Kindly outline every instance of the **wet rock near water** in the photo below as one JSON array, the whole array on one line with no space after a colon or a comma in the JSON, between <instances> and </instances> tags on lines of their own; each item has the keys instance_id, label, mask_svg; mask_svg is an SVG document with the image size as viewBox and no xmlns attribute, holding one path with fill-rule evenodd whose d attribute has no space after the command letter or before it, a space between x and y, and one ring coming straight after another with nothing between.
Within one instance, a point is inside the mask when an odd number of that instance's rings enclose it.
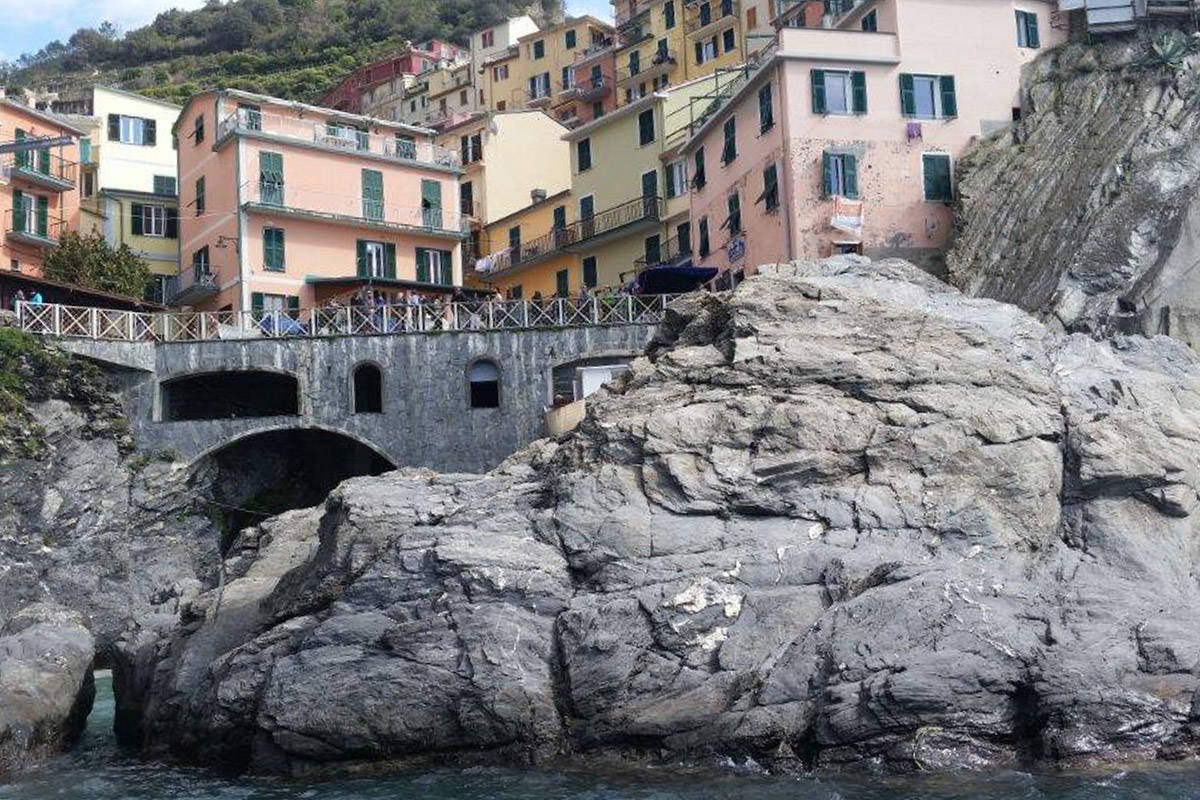
<instances>
[{"instance_id":1,"label":"wet rock near water","mask_svg":"<svg viewBox=\"0 0 1200 800\"><path fill-rule=\"evenodd\" d=\"M429 759L512 763L559 757L730 758L776 770L884 768L902 770L993 764L1074 764L1195 754L1200 678L1197 493L1200 483L1200 362L1183 346L1166 338L1101 341L1055 333L1012 305L967 298L904 262L851 259L769 268L728 296L696 295L681 301L630 374L589 399L588 417L570 436L537 443L485 476L406 471L345 482L317 509L284 515L250 532L236 546L223 585L184 604L182 623L130 633L116 664L124 737L144 752L260 771L302 772Z\"/></svg>"},{"instance_id":2,"label":"wet rock near water","mask_svg":"<svg viewBox=\"0 0 1200 800\"><path fill-rule=\"evenodd\" d=\"M33 760L59 752L71 746L82 732L95 695L92 671L96 645L82 615L51 604L34 604L12 615L0 631L0 778Z\"/></svg>"}]
</instances>

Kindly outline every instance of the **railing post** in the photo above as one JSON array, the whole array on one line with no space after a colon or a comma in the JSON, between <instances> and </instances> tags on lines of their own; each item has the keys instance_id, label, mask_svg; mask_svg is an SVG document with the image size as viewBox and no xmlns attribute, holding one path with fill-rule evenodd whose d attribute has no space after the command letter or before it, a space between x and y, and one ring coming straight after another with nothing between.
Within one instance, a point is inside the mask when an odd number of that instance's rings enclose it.
<instances>
[{"instance_id":1,"label":"railing post","mask_svg":"<svg viewBox=\"0 0 1200 800\"><path fill-rule=\"evenodd\" d=\"M631 323L634 321L634 312L633 295L626 295L627 321Z\"/></svg>"},{"instance_id":2,"label":"railing post","mask_svg":"<svg viewBox=\"0 0 1200 800\"><path fill-rule=\"evenodd\" d=\"M130 311L125 313L126 319L127 340L131 341L135 341L135 335L134 322L135 312Z\"/></svg>"},{"instance_id":3,"label":"railing post","mask_svg":"<svg viewBox=\"0 0 1200 800\"><path fill-rule=\"evenodd\" d=\"M390 316L390 305L383 305L382 321L382 333L391 333Z\"/></svg>"},{"instance_id":4,"label":"railing post","mask_svg":"<svg viewBox=\"0 0 1200 800\"><path fill-rule=\"evenodd\" d=\"M522 328L529 328L529 300L521 300L522 320Z\"/></svg>"},{"instance_id":5,"label":"railing post","mask_svg":"<svg viewBox=\"0 0 1200 800\"><path fill-rule=\"evenodd\" d=\"M88 332L89 338L96 340L100 339L99 332L99 316L98 309L94 307L88 310Z\"/></svg>"},{"instance_id":6,"label":"railing post","mask_svg":"<svg viewBox=\"0 0 1200 800\"><path fill-rule=\"evenodd\" d=\"M565 326L565 310L564 305L566 300L562 298L557 298L557 310L558 324L560 327Z\"/></svg>"}]
</instances>

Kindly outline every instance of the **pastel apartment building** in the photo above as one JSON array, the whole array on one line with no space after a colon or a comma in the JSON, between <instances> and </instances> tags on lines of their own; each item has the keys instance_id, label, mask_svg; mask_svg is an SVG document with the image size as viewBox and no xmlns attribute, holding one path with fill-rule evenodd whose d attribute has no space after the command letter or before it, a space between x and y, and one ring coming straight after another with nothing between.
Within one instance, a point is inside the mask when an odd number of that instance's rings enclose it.
<instances>
[{"instance_id":1,"label":"pastel apartment building","mask_svg":"<svg viewBox=\"0 0 1200 800\"><path fill-rule=\"evenodd\" d=\"M80 213L79 230L83 233L100 232L114 248L125 244L148 264L154 280L145 297L157 303L166 303L179 273L177 159L171 129L181 110L176 105L117 89L96 86L83 93L57 99L51 106L87 134L80 139Z\"/></svg>"},{"instance_id":2,"label":"pastel apartment building","mask_svg":"<svg viewBox=\"0 0 1200 800\"><path fill-rule=\"evenodd\" d=\"M414 289L424 293L446 293L462 282L461 244L466 235L459 199L460 153L436 146L431 130L233 90L203 92L187 102L176 124L181 204L179 227L182 267L174 303L205 310L281 311L319 305L365 286L385 290Z\"/></svg>"},{"instance_id":3,"label":"pastel apartment building","mask_svg":"<svg viewBox=\"0 0 1200 800\"><path fill-rule=\"evenodd\" d=\"M567 296L571 290L573 276L578 282L580 260L578 254L563 249L572 220L571 190L567 188L550 196L536 189L528 204L509 215L496 219L484 228L485 241L489 244L488 254L477 267L478 280L484 285L494 288L510 299L539 297Z\"/></svg>"},{"instance_id":4,"label":"pastel apartment building","mask_svg":"<svg viewBox=\"0 0 1200 800\"><path fill-rule=\"evenodd\" d=\"M406 79L434 68L440 63L462 60L465 55L462 48L447 42L435 39L415 45L409 45L399 54L373 62L357 69L324 94L317 102L321 106L340 111L397 120L398 105L387 107L388 113L378 113L380 107L398 93L404 93ZM380 86L386 86L386 90L380 90Z\"/></svg>"},{"instance_id":5,"label":"pastel apartment building","mask_svg":"<svg viewBox=\"0 0 1200 800\"><path fill-rule=\"evenodd\" d=\"M700 123L682 150L690 169L693 264L723 272L744 273L759 264L856 251L875 256L896 255L935 265L951 235L955 161L973 140L1006 128L1020 111L1020 69L1043 49L1063 41L1066 33L1051 26L1052 3L1041 0L866 0L838 18L833 28L782 27L775 47L719 108Z\"/></svg>"},{"instance_id":6,"label":"pastel apartment building","mask_svg":"<svg viewBox=\"0 0 1200 800\"><path fill-rule=\"evenodd\" d=\"M0 241L0 305L11 307L11 296L20 289L28 295L35 289L46 294L41 284L43 260L57 246L64 233L79 228L79 137L85 134L84 130L53 114L32 109L10 100L0 98L0 143L10 143L35 139L55 139L66 137L67 141L54 147L0 155L0 220L3 237Z\"/></svg>"}]
</instances>

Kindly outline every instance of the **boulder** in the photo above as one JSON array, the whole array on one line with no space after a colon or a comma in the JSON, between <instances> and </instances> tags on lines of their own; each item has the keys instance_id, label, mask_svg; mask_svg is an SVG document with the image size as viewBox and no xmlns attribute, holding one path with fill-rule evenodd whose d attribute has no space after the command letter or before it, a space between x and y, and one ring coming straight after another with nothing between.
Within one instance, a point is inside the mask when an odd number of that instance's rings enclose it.
<instances>
[{"instance_id":1,"label":"boulder","mask_svg":"<svg viewBox=\"0 0 1200 800\"><path fill-rule=\"evenodd\" d=\"M1167 338L1098 340L1055 332L1014 306L968 298L904 262L848 258L771 267L727 295L696 294L677 302L643 359L588 401L588 415L574 433L530 446L487 475L443 475L410 470L345 482L319 508L268 521L227 567L227 583L186 603L181 624L125 644L117 667L137 709L128 737L145 752L258 771L306 772L418 761L509 763L575 758L736 759L777 771L859 768L863 761L899 771L969 765L1070 765L1195 754L1200 671L1197 490L1200 486L1200 364L1187 348Z\"/></svg>"},{"instance_id":2,"label":"boulder","mask_svg":"<svg viewBox=\"0 0 1200 800\"><path fill-rule=\"evenodd\" d=\"M28 760L62 751L70 747L82 732L95 695L92 670L96 644L81 615L56 605L34 604L15 613L0 631L0 776L21 766Z\"/></svg>"}]
</instances>

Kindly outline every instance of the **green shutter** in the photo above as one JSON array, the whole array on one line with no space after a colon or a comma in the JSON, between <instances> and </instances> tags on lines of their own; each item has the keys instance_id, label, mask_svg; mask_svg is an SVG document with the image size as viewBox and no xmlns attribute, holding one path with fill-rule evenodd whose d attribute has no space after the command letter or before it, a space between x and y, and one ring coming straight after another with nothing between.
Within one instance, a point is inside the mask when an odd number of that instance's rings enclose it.
<instances>
[{"instance_id":1,"label":"green shutter","mask_svg":"<svg viewBox=\"0 0 1200 800\"><path fill-rule=\"evenodd\" d=\"M263 234L264 262L265 269L280 270L285 270L285 255L284 230L275 228L265 228Z\"/></svg>"},{"instance_id":2,"label":"green shutter","mask_svg":"<svg viewBox=\"0 0 1200 800\"><path fill-rule=\"evenodd\" d=\"M812 96L812 105L814 114L825 114L827 109L825 84L824 79L824 71L817 69L811 70Z\"/></svg>"},{"instance_id":3,"label":"green shutter","mask_svg":"<svg viewBox=\"0 0 1200 800\"><path fill-rule=\"evenodd\" d=\"M851 72L853 113L858 114L864 114L868 112L867 99L867 93L865 77L865 72L859 71Z\"/></svg>"},{"instance_id":4,"label":"green shutter","mask_svg":"<svg viewBox=\"0 0 1200 800\"><path fill-rule=\"evenodd\" d=\"M255 313L262 313L264 306L264 300L263 293L259 292L253 292L251 295L251 310Z\"/></svg>"},{"instance_id":5,"label":"green shutter","mask_svg":"<svg viewBox=\"0 0 1200 800\"><path fill-rule=\"evenodd\" d=\"M912 74L901 74L899 78L901 99L901 107L902 115L911 117L916 115L916 106L914 80Z\"/></svg>"},{"instance_id":6,"label":"green shutter","mask_svg":"<svg viewBox=\"0 0 1200 800\"><path fill-rule=\"evenodd\" d=\"M23 193L18 190L14 190L12 194L13 200L13 229L16 231L26 231L25 207L23 200Z\"/></svg>"},{"instance_id":7,"label":"green shutter","mask_svg":"<svg viewBox=\"0 0 1200 800\"><path fill-rule=\"evenodd\" d=\"M832 155L828 152L822 153L822 178L823 196L827 198L832 197L834 193L832 161Z\"/></svg>"},{"instance_id":8,"label":"green shutter","mask_svg":"<svg viewBox=\"0 0 1200 800\"><path fill-rule=\"evenodd\" d=\"M108 139L111 141L120 141L120 117L116 114L108 114Z\"/></svg>"},{"instance_id":9,"label":"green shutter","mask_svg":"<svg viewBox=\"0 0 1200 800\"><path fill-rule=\"evenodd\" d=\"M143 235L143 205L134 203L131 206L130 218L132 235Z\"/></svg>"},{"instance_id":10,"label":"green shutter","mask_svg":"<svg viewBox=\"0 0 1200 800\"><path fill-rule=\"evenodd\" d=\"M384 278L396 279L396 245L393 243L385 243L385 250Z\"/></svg>"},{"instance_id":11,"label":"green shutter","mask_svg":"<svg viewBox=\"0 0 1200 800\"><path fill-rule=\"evenodd\" d=\"M39 172L45 175L50 175L51 157L49 148L37 150L38 160L38 172Z\"/></svg>"},{"instance_id":12,"label":"green shutter","mask_svg":"<svg viewBox=\"0 0 1200 800\"><path fill-rule=\"evenodd\" d=\"M416 277L418 282L425 283L430 283L429 266L429 249L418 247L416 250Z\"/></svg>"},{"instance_id":13,"label":"green shutter","mask_svg":"<svg viewBox=\"0 0 1200 800\"><path fill-rule=\"evenodd\" d=\"M357 277L369 277L366 253L366 241L360 239L356 241L356 255Z\"/></svg>"},{"instance_id":14,"label":"green shutter","mask_svg":"<svg viewBox=\"0 0 1200 800\"><path fill-rule=\"evenodd\" d=\"M842 155L843 168L844 196L848 199L858 199L859 195L857 177L857 157L850 155Z\"/></svg>"},{"instance_id":15,"label":"green shutter","mask_svg":"<svg viewBox=\"0 0 1200 800\"><path fill-rule=\"evenodd\" d=\"M48 198L43 196L39 196L36 201L37 229L38 235L44 237L48 237Z\"/></svg>"},{"instance_id":16,"label":"green shutter","mask_svg":"<svg viewBox=\"0 0 1200 800\"><path fill-rule=\"evenodd\" d=\"M168 208L166 212L166 238L171 239L178 239L178 210L174 208Z\"/></svg>"},{"instance_id":17,"label":"green shutter","mask_svg":"<svg viewBox=\"0 0 1200 800\"><path fill-rule=\"evenodd\" d=\"M383 208L383 177L380 171L368 169L361 170L362 189L363 215L366 219L379 220L384 219Z\"/></svg>"},{"instance_id":18,"label":"green shutter","mask_svg":"<svg viewBox=\"0 0 1200 800\"><path fill-rule=\"evenodd\" d=\"M1040 36L1037 13L1027 13L1027 37L1030 47L1035 49L1040 47Z\"/></svg>"},{"instance_id":19,"label":"green shutter","mask_svg":"<svg viewBox=\"0 0 1200 800\"><path fill-rule=\"evenodd\" d=\"M956 118L958 114L956 96L955 79L953 75L943 75L939 79L940 86L942 109L942 116L948 118Z\"/></svg>"},{"instance_id":20,"label":"green shutter","mask_svg":"<svg viewBox=\"0 0 1200 800\"><path fill-rule=\"evenodd\" d=\"M440 250L442 269L442 279L440 282L444 285L450 285L453 283L452 252L448 250Z\"/></svg>"},{"instance_id":21,"label":"green shutter","mask_svg":"<svg viewBox=\"0 0 1200 800\"><path fill-rule=\"evenodd\" d=\"M923 157L924 189L924 196L926 200L948 202L952 199L952 182L950 172L950 160L948 156L933 154L927 154Z\"/></svg>"},{"instance_id":22,"label":"green shutter","mask_svg":"<svg viewBox=\"0 0 1200 800\"><path fill-rule=\"evenodd\" d=\"M430 180L422 180L421 189L422 207L424 211L424 217L423 222L426 227L442 228L441 211L441 182Z\"/></svg>"},{"instance_id":23,"label":"green shutter","mask_svg":"<svg viewBox=\"0 0 1200 800\"><path fill-rule=\"evenodd\" d=\"M144 119L144 144L148 146L156 146L156 120L150 119Z\"/></svg>"},{"instance_id":24,"label":"green shutter","mask_svg":"<svg viewBox=\"0 0 1200 800\"><path fill-rule=\"evenodd\" d=\"M29 151L18 151L15 156L15 163L18 168L27 168L29 165ZM15 129L14 134L15 141L20 142L26 138L26 132L21 129Z\"/></svg>"},{"instance_id":25,"label":"green shutter","mask_svg":"<svg viewBox=\"0 0 1200 800\"><path fill-rule=\"evenodd\" d=\"M300 300L299 296L293 295L288 295L286 298L286 307L289 312L299 312L300 307ZM295 313L292 313L291 316L296 317Z\"/></svg>"}]
</instances>

